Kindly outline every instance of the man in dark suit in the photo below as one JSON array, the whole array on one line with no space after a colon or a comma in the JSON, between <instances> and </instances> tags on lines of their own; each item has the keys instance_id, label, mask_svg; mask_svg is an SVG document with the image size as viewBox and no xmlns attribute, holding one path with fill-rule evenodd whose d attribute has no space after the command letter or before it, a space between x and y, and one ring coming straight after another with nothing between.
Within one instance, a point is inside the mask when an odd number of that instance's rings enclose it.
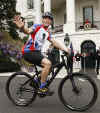
<instances>
[{"instance_id":1,"label":"man in dark suit","mask_svg":"<svg viewBox=\"0 0 100 113\"><path fill-rule=\"evenodd\" d=\"M97 59L97 65L96 69L97 75L99 74L99 70L100 60L100 46L96 53Z\"/></svg>"}]
</instances>

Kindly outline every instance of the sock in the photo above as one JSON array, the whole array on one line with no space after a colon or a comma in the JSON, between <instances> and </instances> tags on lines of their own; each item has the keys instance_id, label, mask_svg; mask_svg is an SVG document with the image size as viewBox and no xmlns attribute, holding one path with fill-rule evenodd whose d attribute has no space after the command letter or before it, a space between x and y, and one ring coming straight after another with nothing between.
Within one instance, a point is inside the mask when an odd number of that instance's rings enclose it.
<instances>
[{"instance_id":1,"label":"sock","mask_svg":"<svg viewBox=\"0 0 100 113\"><path fill-rule=\"evenodd\" d=\"M40 88L44 88L46 86L46 82L42 83L41 82Z\"/></svg>"},{"instance_id":2,"label":"sock","mask_svg":"<svg viewBox=\"0 0 100 113\"><path fill-rule=\"evenodd\" d=\"M36 80L34 81L38 83L38 78L33 79Z\"/></svg>"}]
</instances>

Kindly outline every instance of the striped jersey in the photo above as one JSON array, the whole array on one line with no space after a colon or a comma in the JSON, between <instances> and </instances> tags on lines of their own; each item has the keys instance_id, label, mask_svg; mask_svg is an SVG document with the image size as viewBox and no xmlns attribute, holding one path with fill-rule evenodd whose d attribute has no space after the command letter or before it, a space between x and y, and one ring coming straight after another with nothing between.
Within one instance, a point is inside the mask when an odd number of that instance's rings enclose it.
<instances>
[{"instance_id":1,"label":"striped jersey","mask_svg":"<svg viewBox=\"0 0 100 113\"><path fill-rule=\"evenodd\" d=\"M34 32L33 32L26 43L22 49L22 53L24 54L24 53L36 50L40 50L41 51L44 44L46 40L50 40L51 38L51 34L49 33L47 28L46 28L41 24L34 24L32 28Z\"/></svg>"}]
</instances>

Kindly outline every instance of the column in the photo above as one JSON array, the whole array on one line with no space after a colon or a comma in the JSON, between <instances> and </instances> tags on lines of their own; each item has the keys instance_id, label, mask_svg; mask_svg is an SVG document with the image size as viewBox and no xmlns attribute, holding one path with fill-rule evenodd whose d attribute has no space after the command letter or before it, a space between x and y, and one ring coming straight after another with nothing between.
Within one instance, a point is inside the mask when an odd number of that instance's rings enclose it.
<instances>
[{"instance_id":1,"label":"column","mask_svg":"<svg viewBox=\"0 0 100 113\"><path fill-rule=\"evenodd\" d=\"M42 16L41 11L41 0L34 0L34 4L35 14L35 23L40 24L41 24L41 14Z\"/></svg>"},{"instance_id":2,"label":"column","mask_svg":"<svg viewBox=\"0 0 100 113\"><path fill-rule=\"evenodd\" d=\"M26 11L26 1L20 0L22 1L18 0L17 0L16 5L16 10L21 13L22 16L24 16L24 12Z\"/></svg>"},{"instance_id":3,"label":"column","mask_svg":"<svg viewBox=\"0 0 100 113\"><path fill-rule=\"evenodd\" d=\"M51 12L51 0L44 0L44 12Z\"/></svg>"},{"instance_id":4,"label":"column","mask_svg":"<svg viewBox=\"0 0 100 113\"><path fill-rule=\"evenodd\" d=\"M21 5L20 6L22 10L22 12L21 12L23 17L26 17L27 15L27 0L21 0L18 2L21 2Z\"/></svg>"},{"instance_id":5,"label":"column","mask_svg":"<svg viewBox=\"0 0 100 113\"><path fill-rule=\"evenodd\" d=\"M67 17L66 20L67 18L66 23L64 26L64 30L65 34L67 32L75 32L75 0L66 0L66 14Z\"/></svg>"},{"instance_id":6,"label":"column","mask_svg":"<svg viewBox=\"0 0 100 113\"><path fill-rule=\"evenodd\" d=\"M99 15L100 9L100 0L98 0L98 11L99 9L98 13ZM99 16L98 21L100 20L100 15L97 16Z\"/></svg>"}]
</instances>

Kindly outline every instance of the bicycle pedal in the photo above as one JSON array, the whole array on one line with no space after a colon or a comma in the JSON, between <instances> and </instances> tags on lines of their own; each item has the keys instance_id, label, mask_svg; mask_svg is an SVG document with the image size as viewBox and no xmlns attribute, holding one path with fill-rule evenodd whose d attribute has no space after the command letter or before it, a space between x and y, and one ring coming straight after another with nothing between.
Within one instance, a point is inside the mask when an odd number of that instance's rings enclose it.
<instances>
[{"instance_id":1,"label":"bicycle pedal","mask_svg":"<svg viewBox=\"0 0 100 113\"><path fill-rule=\"evenodd\" d=\"M47 93L38 93L39 97L51 96L55 93L54 92L51 92Z\"/></svg>"},{"instance_id":2,"label":"bicycle pedal","mask_svg":"<svg viewBox=\"0 0 100 113\"><path fill-rule=\"evenodd\" d=\"M40 95L48 96L52 96L54 93L54 91L49 91L49 90L46 92L38 92L40 91L36 92Z\"/></svg>"},{"instance_id":3,"label":"bicycle pedal","mask_svg":"<svg viewBox=\"0 0 100 113\"><path fill-rule=\"evenodd\" d=\"M48 92L47 92L46 96L51 96L55 93L52 91Z\"/></svg>"}]
</instances>

